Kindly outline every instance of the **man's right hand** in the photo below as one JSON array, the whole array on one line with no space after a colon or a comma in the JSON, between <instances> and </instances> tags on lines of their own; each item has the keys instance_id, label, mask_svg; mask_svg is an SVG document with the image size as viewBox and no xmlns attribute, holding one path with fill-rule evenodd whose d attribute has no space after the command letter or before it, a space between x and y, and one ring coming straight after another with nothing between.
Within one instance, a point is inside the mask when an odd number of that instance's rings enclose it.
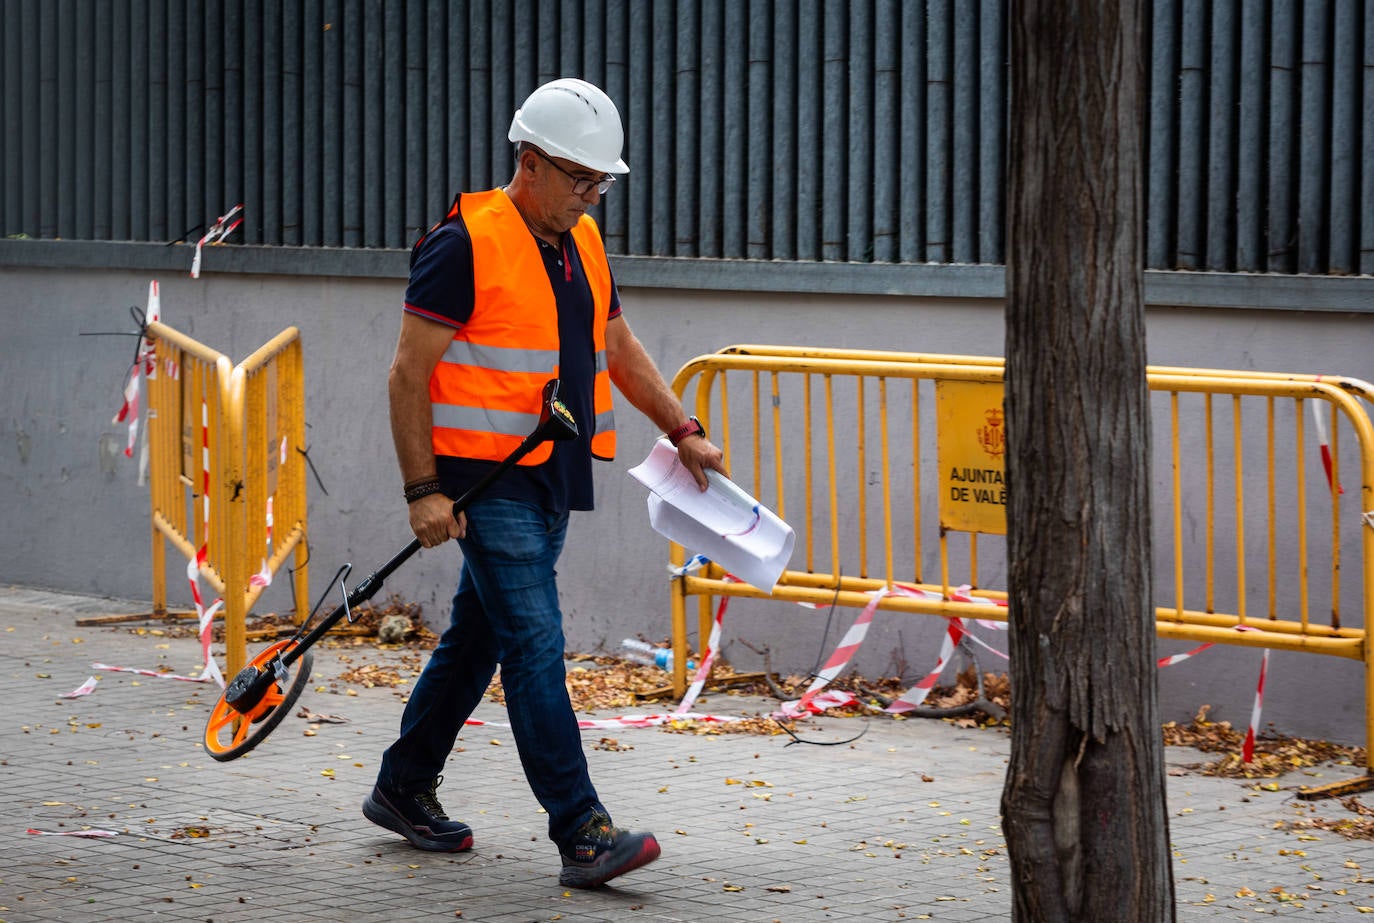
<instances>
[{"instance_id":1,"label":"man's right hand","mask_svg":"<svg viewBox=\"0 0 1374 923\"><path fill-rule=\"evenodd\" d=\"M455 520L453 513L453 501L439 492L421 498L409 504L409 517L412 530L424 548L436 547L454 538L463 538L466 533L466 515L460 512Z\"/></svg>"}]
</instances>

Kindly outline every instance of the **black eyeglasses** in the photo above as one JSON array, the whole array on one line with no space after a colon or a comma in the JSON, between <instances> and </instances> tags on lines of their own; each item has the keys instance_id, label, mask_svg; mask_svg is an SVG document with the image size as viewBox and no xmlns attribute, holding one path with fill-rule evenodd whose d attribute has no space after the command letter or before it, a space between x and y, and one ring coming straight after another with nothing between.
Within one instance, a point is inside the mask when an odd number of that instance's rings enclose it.
<instances>
[{"instance_id":1,"label":"black eyeglasses","mask_svg":"<svg viewBox=\"0 0 1374 923\"><path fill-rule=\"evenodd\" d=\"M531 146L527 149L532 151L557 169L573 180L572 193L578 196L583 196L594 186L599 194L605 194L616 181L613 175L604 175L599 178L580 177L566 170L551 158L536 147Z\"/></svg>"}]
</instances>

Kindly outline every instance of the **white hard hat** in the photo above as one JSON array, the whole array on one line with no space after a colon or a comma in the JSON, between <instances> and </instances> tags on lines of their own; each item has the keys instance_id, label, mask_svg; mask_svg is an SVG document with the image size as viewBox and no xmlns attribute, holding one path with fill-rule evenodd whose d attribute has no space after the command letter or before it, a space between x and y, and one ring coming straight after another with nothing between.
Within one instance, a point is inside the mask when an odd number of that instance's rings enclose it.
<instances>
[{"instance_id":1,"label":"white hard hat","mask_svg":"<svg viewBox=\"0 0 1374 923\"><path fill-rule=\"evenodd\" d=\"M614 174L629 173L629 166L620 158L624 135L618 111L608 96L596 86L577 78L560 78L544 84L532 92L514 115L508 135L511 142L530 142L550 155L566 159L592 170Z\"/></svg>"}]
</instances>

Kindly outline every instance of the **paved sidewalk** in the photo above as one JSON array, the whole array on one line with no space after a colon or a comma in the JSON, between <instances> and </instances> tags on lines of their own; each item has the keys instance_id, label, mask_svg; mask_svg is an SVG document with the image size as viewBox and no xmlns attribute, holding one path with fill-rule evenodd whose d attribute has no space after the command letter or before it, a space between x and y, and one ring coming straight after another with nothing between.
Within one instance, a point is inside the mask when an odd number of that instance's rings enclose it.
<instances>
[{"instance_id":1,"label":"paved sidewalk","mask_svg":"<svg viewBox=\"0 0 1374 923\"><path fill-rule=\"evenodd\" d=\"M0 923L34 920L387 921L419 919L481 921L644 921L999 920L1010 917L1009 867L997 812L1010 739L1002 732L962 730L940 721L873 719L860 739L840 746L789 745L787 736L691 736L652 729L585 732L593 778L620 825L657 832L662 859L595 892L560 889L556 851L545 838L545 819L525 786L508 729L474 726L461 739L440 794L451 814L473 825L477 848L458 855L423 853L365 820L358 809L399 720L404 688L347 688L337 678L350 665L400 662L401 651L317 647L313 678L297 707L348 718L307 736L308 722L293 715L250 755L224 764L208 759L199 743L216 687L92 669L91 662L190 673L198 662L196 641L135 634L130 627L77 628L81 614L137 611L140 605L0 586ZM1195 775L1171 776L1168 793L1179 919L1256 920L1292 916L1374 920L1374 845L1325 832L1275 829L1282 821L1348 815L1337 803L1295 801L1291 788L1359 774L1356 767L1331 767L1278 780L1278 789ZM809 740L840 741L865 728L864 721L812 721L803 735ZM700 707L726 715L764 710L765 701L713 694ZM27 834L29 827L51 833L101 828L118 834L101 839ZM93 694L61 699L94 673L100 680ZM1169 749L1171 767L1204 759L1194 751ZM485 702L477 717L504 721L503 709ZM624 749L596 749L601 737L614 737Z\"/></svg>"}]
</instances>

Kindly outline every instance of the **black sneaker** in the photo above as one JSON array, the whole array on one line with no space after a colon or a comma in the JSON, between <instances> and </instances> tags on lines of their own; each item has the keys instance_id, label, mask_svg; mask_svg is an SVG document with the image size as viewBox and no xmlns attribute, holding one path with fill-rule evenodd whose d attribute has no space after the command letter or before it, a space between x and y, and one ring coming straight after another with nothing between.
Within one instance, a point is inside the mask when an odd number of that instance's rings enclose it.
<instances>
[{"instance_id":1,"label":"black sneaker","mask_svg":"<svg viewBox=\"0 0 1374 923\"><path fill-rule=\"evenodd\" d=\"M634 833L615 827L607 814L595 810L591 816L561 850L562 866L559 881L562 886L581 888L595 888L613 878L654 861L660 854L660 846L652 833Z\"/></svg>"},{"instance_id":2,"label":"black sneaker","mask_svg":"<svg viewBox=\"0 0 1374 923\"><path fill-rule=\"evenodd\" d=\"M406 794L389 791L377 784L362 805L362 812L367 819L406 838L414 846L423 850L446 852L464 851L471 848L473 841L471 829L462 822L450 820L437 799L436 792L443 779L440 775L429 788Z\"/></svg>"}]
</instances>

